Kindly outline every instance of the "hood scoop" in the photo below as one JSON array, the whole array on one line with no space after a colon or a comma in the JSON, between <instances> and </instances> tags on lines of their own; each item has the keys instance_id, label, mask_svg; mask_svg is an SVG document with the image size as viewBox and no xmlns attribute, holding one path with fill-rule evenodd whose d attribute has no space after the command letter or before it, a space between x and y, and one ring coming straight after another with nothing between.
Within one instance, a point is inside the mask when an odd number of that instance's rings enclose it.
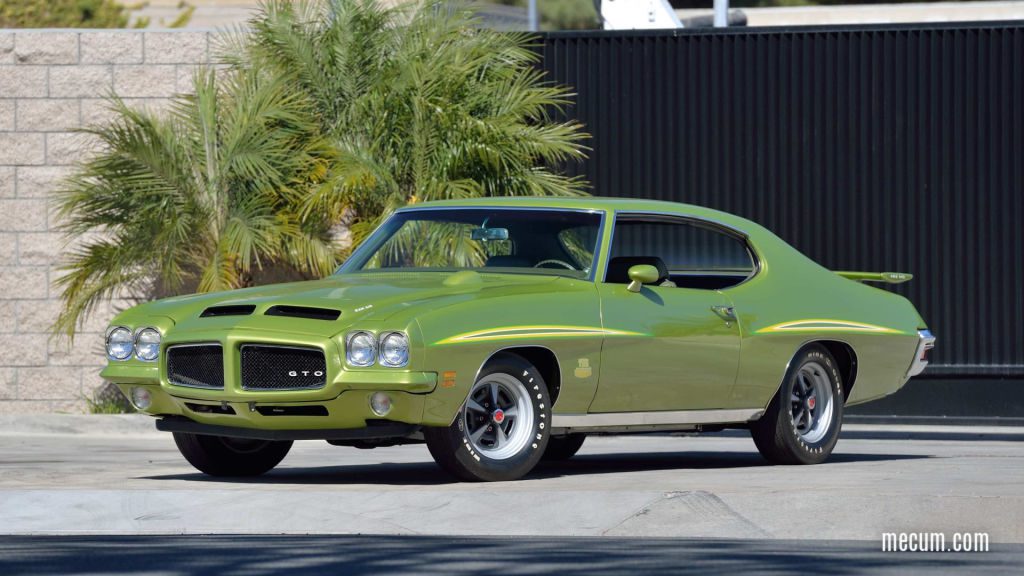
<instances>
[{"instance_id":1,"label":"hood scoop","mask_svg":"<svg viewBox=\"0 0 1024 576\"><path fill-rule=\"evenodd\" d=\"M340 316L341 312L340 310L312 307L285 305L276 305L269 308L265 313L266 315L304 318L329 321L337 320Z\"/></svg>"},{"instance_id":2,"label":"hood scoop","mask_svg":"<svg viewBox=\"0 0 1024 576\"><path fill-rule=\"evenodd\" d=\"M200 317L240 316L252 314L255 309L255 305L225 305L223 306L215 306L205 309L200 315Z\"/></svg>"}]
</instances>

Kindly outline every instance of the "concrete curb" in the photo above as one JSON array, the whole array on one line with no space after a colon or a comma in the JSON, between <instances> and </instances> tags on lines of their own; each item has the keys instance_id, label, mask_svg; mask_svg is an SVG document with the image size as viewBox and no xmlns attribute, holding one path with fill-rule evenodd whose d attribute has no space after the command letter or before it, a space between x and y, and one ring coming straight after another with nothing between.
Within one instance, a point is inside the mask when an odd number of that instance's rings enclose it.
<instances>
[{"instance_id":1,"label":"concrete curb","mask_svg":"<svg viewBox=\"0 0 1024 576\"><path fill-rule=\"evenodd\" d=\"M155 428L153 417L141 414L89 415L54 414L28 414L26 415L0 415L0 436L9 435L84 435L125 436L156 435L160 434Z\"/></svg>"}]
</instances>

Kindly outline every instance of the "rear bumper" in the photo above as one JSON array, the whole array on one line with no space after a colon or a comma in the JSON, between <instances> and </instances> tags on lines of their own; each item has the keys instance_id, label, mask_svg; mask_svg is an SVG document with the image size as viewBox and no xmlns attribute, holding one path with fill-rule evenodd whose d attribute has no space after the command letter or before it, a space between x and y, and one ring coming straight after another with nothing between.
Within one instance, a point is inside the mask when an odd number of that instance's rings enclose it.
<instances>
[{"instance_id":1,"label":"rear bumper","mask_svg":"<svg viewBox=\"0 0 1024 576\"><path fill-rule=\"evenodd\" d=\"M907 373L906 378L908 379L922 373L928 365L927 354L934 346L936 339L928 329L918 331L919 342L916 350L914 359Z\"/></svg>"},{"instance_id":2,"label":"rear bumper","mask_svg":"<svg viewBox=\"0 0 1024 576\"><path fill-rule=\"evenodd\" d=\"M219 436L234 438L276 441L299 440L328 440L351 441L384 439L406 437L420 430L419 426L399 422L383 421L368 422L366 427L343 429L314 429L280 430L255 429L202 423L180 416L167 416L156 421L156 427L159 431Z\"/></svg>"}]
</instances>

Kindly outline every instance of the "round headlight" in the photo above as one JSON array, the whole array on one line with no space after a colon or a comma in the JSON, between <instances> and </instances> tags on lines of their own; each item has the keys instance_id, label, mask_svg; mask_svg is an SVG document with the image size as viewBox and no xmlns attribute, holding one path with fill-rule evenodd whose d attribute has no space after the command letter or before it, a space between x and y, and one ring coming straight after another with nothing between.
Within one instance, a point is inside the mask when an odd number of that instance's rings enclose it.
<instances>
[{"instance_id":1,"label":"round headlight","mask_svg":"<svg viewBox=\"0 0 1024 576\"><path fill-rule=\"evenodd\" d=\"M372 334L365 332L354 332L347 338L346 353L347 360L350 365L363 367L373 365L376 355L376 342Z\"/></svg>"},{"instance_id":2,"label":"round headlight","mask_svg":"<svg viewBox=\"0 0 1024 576\"><path fill-rule=\"evenodd\" d=\"M145 361L155 361L158 357L160 345L161 337L160 333L154 328L145 328L137 333L135 340L135 352L138 359Z\"/></svg>"},{"instance_id":3,"label":"round headlight","mask_svg":"<svg viewBox=\"0 0 1024 576\"><path fill-rule=\"evenodd\" d=\"M408 338L404 333L396 332L391 332L382 337L380 343L380 361L382 365L393 367L400 367L407 364L409 359L409 345Z\"/></svg>"},{"instance_id":4,"label":"round headlight","mask_svg":"<svg viewBox=\"0 0 1024 576\"><path fill-rule=\"evenodd\" d=\"M110 359L122 361L130 358L132 354L134 341L130 330L125 327L116 327L109 331L106 340L106 350L107 354Z\"/></svg>"}]
</instances>

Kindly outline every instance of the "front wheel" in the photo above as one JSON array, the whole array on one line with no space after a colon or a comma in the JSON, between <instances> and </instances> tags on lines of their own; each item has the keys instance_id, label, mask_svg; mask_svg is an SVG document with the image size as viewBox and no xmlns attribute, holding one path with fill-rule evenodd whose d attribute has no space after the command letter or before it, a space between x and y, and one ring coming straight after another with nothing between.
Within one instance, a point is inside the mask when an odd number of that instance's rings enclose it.
<instances>
[{"instance_id":1,"label":"front wheel","mask_svg":"<svg viewBox=\"0 0 1024 576\"><path fill-rule=\"evenodd\" d=\"M771 462L781 464L816 464L826 460L836 445L840 433L844 401L841 377L834 359L826 349L819 345L809 345L796 354L777 394L762 417L750 425L751 434L760 453Z\"/></svg>"},{"instance_id":2,"label":"front wheel","mask_svg":"<svg viewBox=\"0 0 1024 576\"><path fill-rule=\"evenodd\" d=\"M201 472L213 476L234 476L239 477L260 475L272 469L282 461L292 447L292 441L274 441L241 439L206 435L200 435L175 432L173 436L178 449L188 462Z\"/></svg>"},{"instance_id":3,"label":"front wheel","mask_svg":"<svg viewBox=\"0 0 1024 576\"><path fill-rule=\"evenodd\" d=\"M532 470L543 455L549 438L551 413L548 389L543 378L534 366L517 356L502 356L490 362L481 372L453 423L449 427L424 429L424 436L431 455L443 469L462 480L475 481L506 481L520 478Z\"/></svg>"}]
</instances>

